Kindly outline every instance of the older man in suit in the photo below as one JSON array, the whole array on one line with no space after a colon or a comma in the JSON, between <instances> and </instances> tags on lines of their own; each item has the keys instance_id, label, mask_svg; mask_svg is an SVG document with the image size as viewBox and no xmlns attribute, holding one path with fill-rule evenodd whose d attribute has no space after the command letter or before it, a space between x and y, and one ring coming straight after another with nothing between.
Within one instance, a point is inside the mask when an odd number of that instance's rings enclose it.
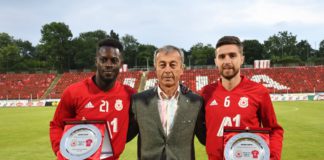
<instances>
[{"instance_id":1,"label":"older man in suit","mask_svg":"<svg viewBox=\"0 0 324 160\"><path fill-rule=\"evenodd\" d=\"M138 134L138 159L145 160L195 160L194 145L193 141L195 133L201 143L205 144L205 136L204 115L202 110L203 102L201 97L193 93L187 88L180 84L180 77L183 73L184 65L183 66L184 58L182 50L174 46L168 45L155 51L154 56L154 64L156 71L156 75L158 79L158 86L137 94L132 97L132 105L129 130L128 135L128 141Z\"/></svg>"}]
</instances>

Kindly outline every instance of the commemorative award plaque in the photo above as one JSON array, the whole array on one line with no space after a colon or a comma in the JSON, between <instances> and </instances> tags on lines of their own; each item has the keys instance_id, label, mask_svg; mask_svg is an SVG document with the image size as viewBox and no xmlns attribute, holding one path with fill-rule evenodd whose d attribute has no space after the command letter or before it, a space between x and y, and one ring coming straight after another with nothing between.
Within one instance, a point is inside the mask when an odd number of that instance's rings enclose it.
<instances>
[{"instance_id":1,"label":"commemorative award plaque","mask_svg":"<svg viewBox=\"0 0 324 160\"><path fill-rule=\"evenodd\" d=\"M266 128L247 128L229 127L225 127L224 130L224 156L225 160L270 160L269 139L269 134L270 130Z\"/></svg>"},{"instance_id":2,"label":"commemorative award plaque","mask_svg":"<svg viewBox=\"0 0 324 160\"><path fill-rule=\"evenodd\" d=\"M60 142L60 154L66 159L74 160L87 159L102 159L114 156L113 155L113 152L107 125L105 121L67 121L65 126L63 135Z\"/></svg>"}]
</instances>

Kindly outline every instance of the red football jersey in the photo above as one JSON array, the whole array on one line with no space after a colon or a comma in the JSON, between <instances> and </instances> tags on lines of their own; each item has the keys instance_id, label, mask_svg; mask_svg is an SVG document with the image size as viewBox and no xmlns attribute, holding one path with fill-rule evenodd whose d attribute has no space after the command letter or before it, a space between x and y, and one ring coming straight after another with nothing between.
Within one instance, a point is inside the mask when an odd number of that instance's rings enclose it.
<instances>
[{"instance_id":1,"label":"red football jersey","mask_svg":"<svg viewBox=\"0 0 324 160\"><path fill-rule=\"evenodd\" d=\"M108 126L111 133L111 142L114 153L114 158L117 159L123 151L125 146L127 133L128 129L129 115L130 98L136 91L130 87L123 85L118 82L116 82L113 88L106 92L105 92L98 88L96 84L93 81L91 77L80 82L71 85L64 91L59 104L57 108L53 119L50 123L50 137L53 151L56 153L59 151L59 145L62 135L64 128L64 120L68 119L83 120L81 119L92 120L103 120L107 121Z\"/></svg>"},{"instance_id":2,"label":"red football jersey","mask_svg":"<svg viewBox=\"0 0 324 160\"><path fill-rule=\"evenodd\" d=\"M271 128L270 137L270 151L271 159L280 159L281 155L283 135L283 128L278 124L272 103L267 89L261 84L256 83L242 76L241 82L232 91L227 91L222 85L220 80L217 82L206 86L202 89L201 94L203 96L205 104L207 134L206 137L206 148L208 156L210 160L223 160L223 130L225 126L236 127L260 127Z\"/></svg>"}]
</instances>

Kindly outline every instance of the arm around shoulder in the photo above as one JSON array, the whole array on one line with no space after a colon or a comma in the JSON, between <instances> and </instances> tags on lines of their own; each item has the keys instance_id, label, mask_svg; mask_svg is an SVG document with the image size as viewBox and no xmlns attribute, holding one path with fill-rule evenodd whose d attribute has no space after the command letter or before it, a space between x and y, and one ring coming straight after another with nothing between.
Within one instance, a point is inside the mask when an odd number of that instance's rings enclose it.
<instances>
[{"instance_id":1,"label":"arm around shoulder","mask_svg":"<svg viewBox=\"0 0 324 160\"><path fill-rule=\"evenodd\" d=\"M195 130L195 133L199 141L202 145L206 145L206 131L205 114L205 110L203 101L202 97L198 96L200 97L200 104L201 104L199 112L197 118Z\"/></svg>"},{"instance_id":2,"label":"arm around shoulder","mask_svg":"<svg viewBox=\"0 0 324 160\"><path fill-rule=\"evenodd\" d=\"M131 141L138 133L139 131L138 124L136 118L136 113L135 106L134 95L132 95L131 98L131 102L129 110L129 125L127 135L127 142Z\"/></svg>"}]
</instances>

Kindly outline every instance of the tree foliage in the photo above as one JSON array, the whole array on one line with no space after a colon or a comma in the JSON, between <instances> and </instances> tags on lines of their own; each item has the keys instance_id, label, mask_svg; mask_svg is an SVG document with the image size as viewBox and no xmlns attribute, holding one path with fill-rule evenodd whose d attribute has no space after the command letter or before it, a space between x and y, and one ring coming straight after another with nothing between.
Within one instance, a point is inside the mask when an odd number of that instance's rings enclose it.
<instances>
[{"instance_id":1,"label":"tree foliage","mask_svg":"<svg viewBox=\"0 0 324 160\"><path fill-rule=\"evenodd\" d=\"M6 33L0 33L0 71L2 72L13 71L30 70L29 66L25 65L25 64L33 58L34 51L35 49L29 41L25 41L21 40L20 39L16 40L12 37Z\"/></svg>"},{"instance_id":2,"label":"tree foliage","mask_svg":"<svg viewBox=\"0 0 324 160\"><path fill-rule=\"evenodd\" d=\"M254 60L260 60L265 58L263 45L257 40L245 40L242 42L244 47L243 51L245 58L245 64L253 64L254 62Z\"/></svg>"},{"instance_id":3,"label":"tree foliage","mask_svg":"<svg viewBox=\"0 0 324 160\"><path fill-rule=\"evenodd\" d=\"M324 57L324 41L323 39L320 43L319 48L319 55L320 57Z\"/></svg>"},{"instance_id":4,"label":"tree foliage","mask_svg":"<svg viewBox=\"0 0 324 160\"><path fill-rule=\"evenodd\" d=\"M138 50L134 58L136 63L135 62L135 66L144 67L149 67L153 66L154 61L153 63L154 51L158 48L153 45L147 44L141 44L138 46Z\"/></svg>"},{"instance_id":5,"label":"tree foliage","mask_svg":"<svg viewBox=\"0 0 324 160\"><path fill-rule=\"evenodd\" d=\"M5 33L0 33L0 48L6 47L8 45L12 44L14 40L13 37L12 38L9 34Z\"/></svg>"},{"instance_id":6,"label":"tree foliage","mask_svg":"<svg viewBox=\"0 0 324 160\"><path fill-rule=\"evenodd\" d=\"M19 49L19 51L20 55L24 58L33 58L34 56L35 51L35 47L33 46L31 42L27 41L24 41L20 39L16 40L15 39L15 43Z\"/></svg>"},{"instance_id":7,"label":"tree foliage","mask_svg":"<svg viewBox=\"0 0 324 160\"><path fill-rule=\"evenodd\" d=\"M137 62L136 55L137 54L139 50L139 46L140 44L136 38L135 38L131 35L126 34L126 35L121 38L121 41L123 45L124 49L124 62L126 65L127 63L129 67L132 67L137 66Z\"/></svg>"},{"instance_id":8,"label":"tree foliage","mask_svg":"<svg viewBox=\"0 0 324 160\"><path fill-rule=\"evenodd\" d=\"M213 65L214 63L215 52L215 48L210 44L205 45L202 43L198 43L196 44L190 48L191 57L190 55L191 63L191 65Z\"/></svg>"},{"instance_id":9,"label":"tree foliage","mask_svg":"<svg viewBox=\"0 0 324 160\"><path fill-rule=\"evenodd\" d=\"M301 41L297 43L296 48L297 48L296 52L296 56L300 57L301 58L306 60L307 59L311 56L312 50L311 45L305 40L301 40Z\"/></svg>"},{"instance_id":10,"label":"tree foliage","mask_svg":"<svg viewBox=\"0 0 324 160\"><path fill-rule=\"evenodd\" d=\"M47 59L50 64L53 65L54 69L55 69L61 72L70 69L71 63L74 55L72 54L71 49L71 40L73 35L69 28L69 26L61 22L52 22L52 23L44 25L41 30L41 34L42 36L40 41L43 48L41 51L45 54L46 54L48 58Z\"/></svg>"},{"instance_id":11,"label":"tree foliage","mask_svg":"<svg viewBox=\"0 0 324 160\"><path fill-rule=\"evenodd\" d=\"M79 37L75 38L72 42L73 46L73 52L75 55L73 61L74 59L75 66L72 68L79 69L90 69L94 67L94 58L96 54L97 43L101 40L108 37L107 33L105 31L101 30L97 30L95 31L80 33Z\"/></svg>"},{"instance_id":12,"label":"tree foliage","mask_svg":"<svg viewBox=\"0 0 324 160\"><path fill-rule=\"evenodd\" d=\"M296 36L289 32L289 33L286 31L282 31L284 32L279 32L279 33L269 37L264 43L265 51L267 55L266 56L266 57L270 57L274 55L277 56L281 57L286 56L292 56L296 53L297 47L296 49L297 40Z\"/></svg>"},{"instance_id":13,"label":"tree foliage","mask_svg":"<svg viewBox=\"0 0 324 160\"><path fill-rule=\"evenodd\" d=\"M147 44L142 44L132 35L126 34L120 38L119 34L112 30L109 31L109 35L105 30L98 30L80 33L79 36L73 38L69 26L61 22L53 22L42 26L40 43L34 46L30 42L15 38L6 33L0 33L0 72L36 71L54 69L61 72L71 69L90 69L94 68L94 58L96 53L97 43L104 38L112 38L122 42L124 49L124 61L130 68L137 67L144 68L153 66L153 57L154 51L158 48L153 45ZM320 42L318 50L313 49L307 40L297 41L297 36L287 31L281 31L269 37L263 44L256 40L243 40L245 60L245 64L253 64L253 60L270 59L272 64L288 65L292 64L297 65L302 65L308 63L319 65L324 65L324 39ZM186 64L190 66L197 65L214 65L214 56L215 48L209 44L197 43L191 47L188 51L184 50Z\"/></svg>"}]
</instances>

